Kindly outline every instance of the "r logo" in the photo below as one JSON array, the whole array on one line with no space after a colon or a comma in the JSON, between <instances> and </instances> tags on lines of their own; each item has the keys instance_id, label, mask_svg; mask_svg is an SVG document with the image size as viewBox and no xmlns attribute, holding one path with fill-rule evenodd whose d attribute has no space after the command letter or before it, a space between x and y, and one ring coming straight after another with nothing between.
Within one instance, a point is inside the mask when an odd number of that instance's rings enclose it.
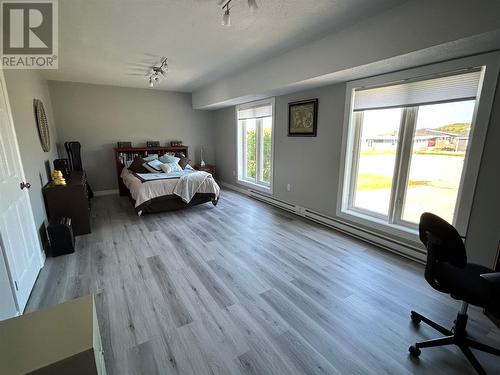
<instances>
[{"instance_id":1,"label":"r logo","mask_svg":"<svg viewBox=\"0 0 500 375\"><path fill-rule=\"evenodd\" d=\"M29 2L16 2L2 1L2 35L3 49L2 53L5 55L53 55L53 3L49 1Z\"/></svg>"}]
</instances>

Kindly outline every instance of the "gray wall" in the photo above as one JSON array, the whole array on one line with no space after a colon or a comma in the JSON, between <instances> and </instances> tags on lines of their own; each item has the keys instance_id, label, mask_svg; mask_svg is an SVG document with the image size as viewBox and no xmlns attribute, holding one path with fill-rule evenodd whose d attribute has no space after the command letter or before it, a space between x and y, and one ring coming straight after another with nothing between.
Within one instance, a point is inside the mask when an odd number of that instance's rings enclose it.
<instances>
[{"instance_id":1,"label":"gray wall","mask_svg":"<svg viewBox=\"0 0 500 375\"><path fill-rule=\"evenodd\" d=\"M345 100L345 84L339 84L283 96L276 97L275 122L274 177L274 190L273 197L311 209L335 218L340 164L340 156ZM467 246L470 260L492 267L500 237L500 206L498 164L500 157L498 142L500 138L500 94L497 93L485 147L469 226ZM236 171L236 135L235 106L215 111L215 140L217 172L220 180L247 189L238 183L232 171ZM318 97L319 101L317 137L305 138L287 137L287 102ZM287 183L291 183L291 192L286 191Z\"/></svg>"},{"instance_id":2,"label":"gray wall","mask_svg":"<svg viewBox=\"0 0 500 375\"><path fill-rule=\"evenodd\" d=\"M467 236L468 236L467 244L471 260L489 266L493 266L494 264L497 248L500 244L500 176L499 172L500 154L499 144L500 136L500 80L497 88L481 162L480 168L469 225Z\"/></svg>"},{"instance_id":3,"label":"gray wall","mask_svg":"<svg viewBox=\"0 0 500 375\"><path fill-rule=\"evenodd\" d=\"M45 163L49 163L52 169L52 161L58 157L56 144L58 140L54 119L50 94L46 80L38 72L29 70L4 70L8 93L16 132L26 179L31 185L29 194L36 224L38 229L46 217L41 187L51 178L47 174ZM50 152L44 152L41 147L33 109L33 98L37 98L43 101L50 127L51 147Z\"/></svg>"},{"instance_id":4,"label":"gray wall","mask_svg":"<svg viewBox=\"0 0 500 375\"><path fill-rule=\"evenodd\" d=\"M343 84L276 97L275 108L274 169L274 183L273 188L275 197L290 202L331 215L335 214L335 197L339 171L340 159L340 149L341 143L345 89ZM233 174L237 167L236 158L236 136L235 107L215 111L216 144L215 142L217 172L220 180L237 185L237 179ZM319 104L317 137L303 138L287 136L288 102L296 101L309 98L319 98ZM291 191L286 190L286 184L291 184ZM324 199L327 193L329 198Z\"/></svg>"},{"instance_id":5,"label":"gray wall","mask_svg":"<svg viewBox=\"0 0 500 375\"><path fill-rule=\"evenodd\" d=\"M172 140L181 140L190 147L190 158L198 163L200 146L205 148L204 158L207 163L213 161L213 131L211 127L212 112L193 110L191 104L191 95L187 94L144 89L129 88L54 81L50 81L49 86L54 106L54 110L60 142L78 140L82 145L82 160L92 188L96 191L117 189L117 180L115 169L113 149L118 141L132 141L134 146L143 146L149 140L159 140L162 145ZM61 155L67 154L61 150Z\"/></svg>"}]
</instances>

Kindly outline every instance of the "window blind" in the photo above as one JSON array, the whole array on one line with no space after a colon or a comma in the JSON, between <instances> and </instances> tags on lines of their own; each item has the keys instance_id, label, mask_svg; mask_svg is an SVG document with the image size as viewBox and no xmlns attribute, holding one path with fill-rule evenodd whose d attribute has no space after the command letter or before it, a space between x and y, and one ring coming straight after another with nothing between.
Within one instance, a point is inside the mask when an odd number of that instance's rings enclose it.
<instances>
[{"instance_id":1,"label":"window blind","mask_svg":"<svg viewBox=\"0 0 500 375\"><path fill-rule=\"evenodd\" d=\"M435 78L373 88L367 88L355 89L354 102L353 111L359 111L378 108L400 107L427 104L438 102L458 100L475 99L478 93L479 86L481 75L481 70L476 70L471 72L451 75Z\"/></svg>"},{"instance_id":2,"label":"window blind","mask_svg":"<svg viewBox=\"0 0 500 375\"><path fill-rule=\"evenodd\" d=\"M242 120L259 118L268 117L272 116L272 105L270 104L264 104L266 105L261 105L253 107L238 110L238 120Z\"/></svg>"}]
</instances>

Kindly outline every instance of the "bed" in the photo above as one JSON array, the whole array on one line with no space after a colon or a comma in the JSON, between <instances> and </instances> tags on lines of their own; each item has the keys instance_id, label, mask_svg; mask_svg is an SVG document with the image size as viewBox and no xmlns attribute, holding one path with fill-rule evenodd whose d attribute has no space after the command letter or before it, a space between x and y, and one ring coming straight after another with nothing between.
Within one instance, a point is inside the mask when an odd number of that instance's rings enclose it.
<instances>
[{"instance_id":1,"label":"bed","mask_svg":"<svg viewBox=\"0 0 500 375\"><path fill-rule=\"evenodd\" d=\"M122 181L128 190L136 211L139 216L145 213L151 213L175 210L209 202L216 205L218 201L220 193L220 189L218 185L211 175L205 172L196 171L191 169L183 171L182 173L156 173L140 174L132 172L124 167L121 174ZM178 186L184 182L192 183L188 181L193 177L198 177L198 180L199 186L194 186L195 192L188 193L183 196L182 187L180 190Z\"/></svg>"},{"instance_id":2,"label":"bed","mask_svg":"<svg viewBox=\"0 0 500 375\"><path fill-rule=\"evenodd\" d=\"M139 156L145 156L153 152L161 154L174 152L187 156L187 146L173 147L143 148L116 148L117 173L120 195L126 195L130 197L138 216L148 213L154 213L181 209L210 202L216 207L220 194L220 188L211 174L195 170L189 166L183 170L171 173L136 173L128 169L129 159Z\"/></svg>"}]
</instances>

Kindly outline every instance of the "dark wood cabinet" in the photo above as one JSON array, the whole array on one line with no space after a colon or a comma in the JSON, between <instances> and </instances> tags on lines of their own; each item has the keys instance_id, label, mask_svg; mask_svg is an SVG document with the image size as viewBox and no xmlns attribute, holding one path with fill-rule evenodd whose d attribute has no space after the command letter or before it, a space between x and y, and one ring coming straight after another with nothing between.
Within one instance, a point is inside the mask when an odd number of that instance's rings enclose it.
<instances>
[{"instance_id":1,"label":"dark wood cabinet","mask_svg":"<svg viewBox=\"0 0 500 375\"><path fill-rule=\"evenodd\" d=\"M74 235L79 235L86 234L91 232L90 223L90 202L87 187L87 181L85 172L77 171L72 171L70 176L66 181L66 186L59 186L55 185L51 182L44 186L43 192L48 218L50 219L54 218L67 217L71 218L72 226Z\"/></svg>"}]
</instances>

